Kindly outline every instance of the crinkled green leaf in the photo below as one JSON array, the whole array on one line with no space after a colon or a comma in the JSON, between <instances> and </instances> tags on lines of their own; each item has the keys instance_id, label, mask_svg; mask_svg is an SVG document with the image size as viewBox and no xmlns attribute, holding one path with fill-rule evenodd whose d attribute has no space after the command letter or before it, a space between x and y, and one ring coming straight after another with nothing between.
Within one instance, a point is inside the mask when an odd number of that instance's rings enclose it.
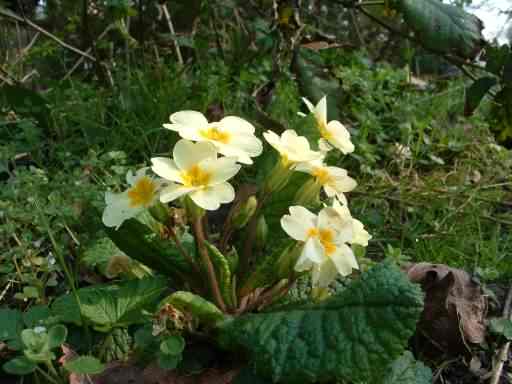
<instances>
[{"instance_id":1,"label":"crinkled green leaf","mask_svg":"<svg viewBox=\"0 0 512 384\"><path fill-rule=\"evenodd\" d=\"M503 335L506 339L511 340L512 340L512 322L510 319L502 318L495 318L491 320L490 325L490 329L493 333Z\"/></svg>"},{"instance_id":2,"label":"crinkled green leaf","mask_svg":"<svg viewBox=\"0 0 512 384\"><path fill-rule=\"evenodd\" d=\"M388 372L380 383L383 384L432 384L432 373L430 368L426 367L422 362L416 361L411 352L405 351L403 355L393 362Z\"/></svg>"},{"instance_id":3,"label":"crinkled green leaf","mask_svg":"<svg viewBox=\"0 0 512 384\"><path fill-rule=\"evenodd\" d=\"M415 37L421 41L423 45L437 52L453 54L464 58L473 59L481 50L485 42L482 34L483 26L482 21L475 16L454 5L446 4L438 0L393 0L392 4L398 11L402 13L405 21L410 28L415 31Z\"/></svg>"},{"instance_id":4,"label":"crinkled green leaf","mask_svg":"<svg viewBox=\"0 0 512 384\"><path fill-rule=\"evenodd\" d=\"M416 323L422 310L422 293L419 287L413 284L394 266L384 262L364 274L341 293L318 304L307 304L293 308L288 307L265 313L243 315L219 325L220 342L226 345L240 345L250 352L257 372L276 381L301 383L339 379L351 380L356 382L376 380L381 375L388 365L402 354L409 338L414 333Z\"/></svg>"},{"instance_id":5,"label":"crinkled green leaf","mask_svg":"<svg viewBox=\"0 0 512 384\"><path fill-rule=\"evenodd\" d=\"M123 325L133 324L142 322L141 310L154 304L167 286L165 278L148 278L139 280L130 280L118 285L88 287L78 290L83 317L96 326L106 330ZM80 324L80 311L77 303L73 295L69 294L57 299L52 306L53 314L59 316L62 322L69 322Z\"/></svg>"},{"instance_id":6,"label":"crinkled green leaf","mask_svg":"<svg viewBox=\"0 0 512 384\"><path fill-rule=\"evenodd\" d=\"M70 372L80 374L88 374L92 375L101 373L105 368L104 364L102 364L99 360L94 357L90 356L80 356L65 363L64 368Z\"/></svg>"},{"instance_id":7,"label":"crinkled green leaf","mask_svg":"<svg viewBox=\"0 0 512 384\"><path fill-rule=\"evenodd\" d=\"M470 116L479 105L482 99L493 86L497 84L497 78L488 76L480 78L473 82L471 86L466 90L465 101L465 116Z\"/></svg>"}]
</instances>

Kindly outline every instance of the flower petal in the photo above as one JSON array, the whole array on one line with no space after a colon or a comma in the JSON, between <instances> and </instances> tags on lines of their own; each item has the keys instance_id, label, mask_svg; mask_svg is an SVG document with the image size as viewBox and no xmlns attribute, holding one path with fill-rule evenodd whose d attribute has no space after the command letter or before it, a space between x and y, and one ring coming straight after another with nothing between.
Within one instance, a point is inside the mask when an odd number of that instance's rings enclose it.
<instances>
[{"instance_id":1,"label":"flower petal","mask_svg":"<svg viewBox=\"0 0 512 384\"><path fill-rule=\"evenodd\" d=\"M110 192L106 192L105 199L107 204L103 212L102 219L104 225L108 227L114 227L117 229L121 226L124 221L135 216L145 208L140 207L134 208L130 207L130 201L126 193L122 193L116 194Z\"/></svg>"},{"instance_id":2,"label":"flower petal","mask_svg":"<svg viewBox=\"0 0 512 384\"><path fill-rule=\"evenodd\" d=\"M162 157L151 158L152 165L152 171L159 176L167 180L181 183L182 181L181 174L180 176L181 171L177 168L176 164L173 159Z\"/></svg>"},{"instance_id":3,"label":"flower petal","mask_svg":"<svg viewBox=\"0 0 512 384\"><path fill-rule=\"evenodd\" d=\"M343 154L347 154L353 152L355 148L353 144L350 139L350 134L344 125L337 120L333 120L328 123L327 128L332 138L329 139L329 143L339 149Z\"/></svg>"},{"instance_id":4,"label":"flower petal","mask_svg":"<svg viewBox=\"0 0 512 384\"><path fill-rule=\"evenodd\" d=\"M223 129L229 132L233 132L233 133L237 132L239 133L254 134L256 128L252 124L245 120L239 117L235 116L226 116L219 122Z\"/></svg>"},{"instance_id":5,"label":"flower petal","mask_svg":"<svg viewBox=\"0 0 512 384\"><path fill-rule=\"evenodd\" d=\"M234 200L235 194L233 187L228 183L224 183L211 187L203 188L195 191L190 194L190 198L199 206L206 210L217 210L220 206L221 203L228 203Z\"/></svg>"},{"instance_id":6,"label":"flower petal","mask_svg":"<svg viewBox=\"0 0 512 384\"><path fill-rule=\"evenodd\" d=\"M236 163L237 159L232 157L223 157L218 159L212 160L207 160L200 163L200 167L202 170L210 175L210 177L208 181L208 185L214 185L222 183L228 180L234 176L240 169L242 166Z\"/></svg>"},{"instance_id":7,"label":"flower petal","mask_svg":"<svg viewBox=\"0 0 512 384\"><path fill-rule=\"evenodd\" d=\"M338 245L336 251L329 257L335 265L338 272L343 276L347 276L351 274L353 269L359 269L357 261L354 254L352 250L347 244Z\"/></svg>"},{"instance_id":8,"label":"flower petal","mask_svg":"<svg viewBox=\"0 0 512 384\"><path fill-rule=\"evenodd\" d=\"M169 118L171 122L175 124L179 124L185 126L190 126L195 127L199 129L204 127L209 124L206 118L201 112L190 110L185 110L181 111L172 114Z\"/></svg>"},{"instance_id":9,"label":"flower petal","mask_svg":"<svg viewBox=\"0 0 512 384\"><path fill-rule=\"evenodd\" d=\"M185 187L179 184L171 184L166 187L160 192L160 201L164 203L170 202L176 199L181 196L186 195L198 189L194 188Z\"/></svg>"},{"instance_id":10,"label":"flower petal","mask_svg":"<svg viewBox=\"0 0 512 384\"><path fill-rule=\"evenodd\" d=\"M319 102L317 104L315 108L315 116L319 122L321 122L325 124L327 121L327 101L326 96L323 96Z\"/></svg>"},{"instance_id":11,"label":"flower petal","mask_svg":"<svg viewBox=\"0 0 512 384\"><path fill-rule=\"evenodd\" d=\"M177 142L173 150L173 158L177 166L181 170L187 170L194 165L196 165L202 161L209 159L216 159L217 155L217 151L214 145L208 142L202 142L194 143L190 141L182 139Z\"/></svg>"},{"instance_id":12,"label":"flower petal","mask_svg":"<svg viewBox=\"0 0 512 384\"><path fill-rule=\"evenodd\" d=\"M280 137L274 132L269 130L265 132L264 131L263 135L266 141L275 149L279 152L281 151L281 141Z\"/></svg>"},{"instance_id":13,"label":"flower petal","mask_svg":"<svg viewBox=\"0 0 512 384\"><path fill-rule=\"evenodd\" d=\"M353 237L353 233L352 220L351 216L344 216L340 214L340 212L333 208L329 207L324 207L320 212L318 216L318 229L327 229L335 232L336 236L335 237L334 242L347 242L351 241Z\"/></svg>"},{"instance_id":14,"label":"flower petal","mask_svg":"<svg viewBox=\"0 0 512 384\"><path fill-rule=\"evenodd\" d=\"M300 206L293 206L289 208L290 215L284 215L281 219L281 225L284 231L291 237L296 240L302 241L306 241L308 237L308 231L312 228L316 228L316 223L317 217L311 212L305 208Z\"/></svg>"},{"instance_id":15,"label":"flower petal","mask_svg":"<svg viewBox=\"0 0 512 384\"><path fill-rule=\"evenodd\" d=\"M314 113L315 111L315 107L307 98L303 97L302 98L303 102L305 103L308 109L311 113Z\"/></svg>"},{"instance_id":16,"label":"flower petal","mask_svg":"<svg viewBox=\"0 0 512 384\"><path fill-rule=\"evenodd\" d=\"M368 241L373 237L364 229L364 225L358 220L353 218L352 220L353 230L353 237L351 243L353 244L357 244L363 246L368 246Z\"/></svg>"}]
</instances>

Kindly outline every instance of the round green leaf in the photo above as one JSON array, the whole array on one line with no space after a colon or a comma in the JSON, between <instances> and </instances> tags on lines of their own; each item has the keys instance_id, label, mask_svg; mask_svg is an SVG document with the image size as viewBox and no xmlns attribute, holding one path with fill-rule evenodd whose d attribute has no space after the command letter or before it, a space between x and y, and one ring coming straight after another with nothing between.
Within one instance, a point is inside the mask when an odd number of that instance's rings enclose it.
<instances>
[{"instance_id":1,"label":"round green leaf","mask_svg":"<svg viewBox=\"0 0 512 384\"><path fill-rule=\"evenodd\" d=\"M49 348L52 349L58 347L65 342L67 335L67 328L63 325L54 325L49 331L48 334L48 340Z\"/></svg>"},{"instance_id":2,"label":"round green leaf","mask_svg":"<svg viewBox=\"0 0 512 384\"><path fill-rule=\"evenodd\" d=\"M36 363L31 361L25 357L17 357L5 363L3 366L4 371L10 374L17 375L26 375L32 373L36 368Z\"/></svg>"},{"instance_id":3,"label":"round green leaf","mask_svg":"<svg viewBox=\"0 0 512 384\"><path fill-rule=\"evenodd\" d=\"M160 353L158 359L158 363L161 368L168 370L172 370L176 368L180 362L181 360L181 356L174 356L162 353Z\"/></svg>"},{"instance_id":4,"label":"round green leaf","mask_svg":"<svg viewBox=\"0 0 512 384\"><path fill-rule=\"evenodd\" d=\"M91 356L80 356L65 363L64 368L70 372L80 374L98 374L102 372L105 368L104 364L103 364L97 359Z\"/></svg>"},{"instance_id":5,"label":"round green leaf","mask_svg":"<svg viewBox=\"0 0 512 384\"><path fill-rule=\"evenodd\" d=\"M160 345L160 349L163 354L174 356L180 356L183 351L185 347L185 340L180 335L174 335L169 337L162 341Z\"/></svg>"}]
</instances>

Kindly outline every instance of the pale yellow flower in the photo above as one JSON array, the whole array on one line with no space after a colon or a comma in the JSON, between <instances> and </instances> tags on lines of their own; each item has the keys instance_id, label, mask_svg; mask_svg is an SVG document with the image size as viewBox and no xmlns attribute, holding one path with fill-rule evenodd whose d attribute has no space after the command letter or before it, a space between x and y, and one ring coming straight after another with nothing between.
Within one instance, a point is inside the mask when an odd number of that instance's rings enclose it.
<instances>
[{"instance_id":1,"label":"pale yellow flower","mask_svg":"<svg viewBox=\"0 0 512 384\"><path fill-rule=\"evenodd\" d=\"M357 186L357 182L352 178L348 176L348 172L344 169L337 167L325 165L321 160L313 160L315 161L301 163L297 165L296 170L298 171L307 173L313 176L318 184L322 185L324 191L328 197L340 196L341 199L344 199L344 193L352 191Z\"/></svg>"},{"instance_id":2,"label":"pale yellow flower","mask_svg":"<svg viewBox=\"0 0 512 384\"><path fill-rule=\"evenodd\" d=\"M158 200L158 193L163 181L147 175L148 168L143 168L134 173L129 171L126 176L127 183L130 185L130 188L121 193L106 192L105 197L106 207L103 213L102 220L105 226L119 228L124 221L137 215L144 210L152 206Z\"/></svg>"},{"instance_id":3,"label":"pale yellow flower","mask_svg":"<svg viewBox=\"0 0 512 384\"><path fill-rule=\"evenodd\" d=\"M309 111L314 115L320 135L319 146L320 150L327 151L334 147L340 150L343 154L347 154L353 152L355 148L350 139L350 133L343 124L336 120L327 121L327 100L325 95L315 107L307 98L301 98L307 106Z\"/></svg>"},{"instance_id":4,"label":"pale yellow flower","mask_svg":"<svg viewBox=\"0 0 512 384\"><path fill-rule=\"evenodd\" d=\"M336 210L330 207L323 208L317 216L302 206L291 206L289 215L284 215L281 219L281 226L290 237L304 243L301 254L295 266L297 272L312 270L313 286L327 286L335 277L338 273L344 276L351 274L353 269L358 269L358 265L351 247L347 244L351 241L353 234L352 222L339 214Z\"/></svg>"},{"instance_id":5,"label":"pale yellow flower","mask_svg":"<svg viewBox=\"0 0 512 384\"><path fill-rule=\"evenodd\" d=\"M345 201L341 203L336 199L334 199L332 207L334 209L342 216L350 219L352 223L352 228L353 234L352 239L348 242L351 244L357 244L365 247L368 245L368 241L373 237L364 229L364 225L358 220L352 217L350 212Z\"/></svg>"},{"instance_id":6,"label":"pale yellow flower","mask_svg":"<svg viewBox=\"0 0 512 384\"><path fill-rule=\"evenodd\" d=\"M239 171L241 166L237 162L236 157L227 157L217 158L218 153L214 145L208 142L200 142L196 143L186 140L179 140L173 150L173 159L160 157L152 158L153 170L157 175L172 182L159 193L161 202L166 203L174 200L181 196L188 195L198 207L208 210L217 210L221 204L228 203L234 200L235 192L232 186L227 181Z\"/></svg>"},{"instance_id":7,"label":"pale yellow flower","mask_svg":"<svg viewBox=\"0 0 512 384\"><path fill-rule=\"evenodd\" d=\"M221 121L209 123L205 116L201 113L196 111L181 111L172 114L170 117L171 124L162 124L166 128L178 132L181 137L188 140L199 142L209 142L214 144L220 154L230 157L236 157L238 162L245 164L253 164L252 158L258 156L262 153L262 142L254 135L255 131L255 127L250 123L243 119L235 116L230 116L224 117Z\"/></svg>"},{"instance_id":8,"label":"pale yellow flower","mask_svg":"<svg viewBox=\"0 0 512 384\"><path fill-rule=\"evenodd\" d=\"M288 167L294 166L298 163L305 162L321 158L323 153L311 150L310 145L306 137L298 135L295 130L287 130L280 136L271 131L267 131L263 135L266 140L273 148L279 152L283 164Z\"/></svg>"}]
</instances>

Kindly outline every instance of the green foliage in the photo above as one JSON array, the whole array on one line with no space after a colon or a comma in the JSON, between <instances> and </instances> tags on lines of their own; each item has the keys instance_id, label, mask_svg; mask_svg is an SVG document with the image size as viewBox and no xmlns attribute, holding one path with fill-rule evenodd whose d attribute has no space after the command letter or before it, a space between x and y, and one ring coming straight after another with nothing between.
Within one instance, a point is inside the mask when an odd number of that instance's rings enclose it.
<instances>
[{"instance_id":1,"label":"green foliage","mask_svg":"<svg viewBox=\"0 0 512 384\"><path fill-rule=\"evenodd\" d=\"M413 355L409 351L405 351L404 354L394 361L382 380L378 383L387 384L428 384L432 383L432 371L422 363L415 360Z\"/></svg>"},{"instance_id":2,"label":"green foliage","mask_svg":"<svg viewBox=\"0 0 512 384\"><path fill-rule=\"evenodd\" d=\"M476 80L473 83L466 91L466 96L465 115L467 116L471 115L478 106L483 98L493 86L497 84L497 78L488 76L490 77L483 77Z\"/></svg>"},{"instance_id":3,"label":"green foliage","mask_svg":"<svg viewBox=\"0 0 512 384\"><path fill-rule=\"evenodd\" d=\"M26 375L31 373L35 370L37 366L36 362L33 361L24 356L20 356L6 362L2 367L6 372L15 375Z\"/></svg>"},{"instance_id":4,"label":"green foliage","mask_svg":"<svg viewBox=\"0 0 512 384\"><path fill-rule=\"evenodd\" d=\"M212 325L224 319L225 315L212 303L198 295L185 291L179 291L172 294L166 298L160 303L159 307L163 307L165 304L169 304L180 311L189 313L190 314L201 322L207 325Z\"/></svg>"},{"instance_id":5,"label":"green foliage","mask_svg":"<svg viewBox=\"0 0 512 384\"><path fill-rule=\"evenodd\" d=\"M78 290L79 304L71 293L56 299L51 308L54 315L59 317L60 321L81 324L83 320L92 323L96 329L106 333L116 327L125 327L129 325L144 322L144 317L140 316L142 310L152 307L166 288L166 281L162 278L148 278L140 280L131 280L123 282L118 285L100 286L89 287Z\"/></svg>"},{"instance_id":6,"label":"green foliage","mask_svg":"<svg viewBox=\"0 0 512 384\"><path fill-rule=\"evenodd\" d=\"M419 2L415 0L392 0L391 3L397 10L403 14L405 21L409 27L415 31L417 37L425 46L434 51L440 53L453 53L465 59L473 59L477 55L484 45L484 41L482 33L483 27L483 23L475 16L465 11L461 8L449 4L445 4L437 0L426 0Z\"/></svg>"},{"instance_id":7,"label":"green foliage","mask_svg":"<svg viewBox=\"0 0 512 384\"><path fill-rule=\"evenodd\" d=\"M5 342L9 344L17 339L23 327L22 318L21 312L15 309L1 308L0 311L0 341Z\"/></svg>"},{"instance_id":8,"label":"green foliage","mask_svg":"<svg viewBox=\"0 0 512 384\"><path fill-rule=\"evenodd\" d=\"M219 326L220 338L224 343L242 346L250 351L256 371L276 381L289 382L313 382L337 378L358 381L374 379L380 376L389 364L402 353L408 339L413 333L422 308L422 295L418 287L409 283L399 270L389 264L381 264L363 275L340 294L318 304L307 304L293 308L277 309L267 313L249 314L224 322Z\"/></svg>"},{"instance_id":9,"label":"green foliage","mask_svg":"<svg viewBox=\"0 0 512 384\"><path fill-rule=\"evenodd\" d=\"M80 374L85 374L92 375L101 373L105 368L104 364L102 364L99 360L92 356L79 356L64 363L64 368L70 372Z\"/></svg>"},{"instance_id":10,"label":"green foliage","mask_svg":"<svg viewBox=\"0 0 512 384\"><path fill-rule=\"evenodd\" d=\"M510 319L502 318L495 318L490 321L490 329L493 333L504 336L507 340L512 341L512 322Z\"/></svg>"}]
</instances>

